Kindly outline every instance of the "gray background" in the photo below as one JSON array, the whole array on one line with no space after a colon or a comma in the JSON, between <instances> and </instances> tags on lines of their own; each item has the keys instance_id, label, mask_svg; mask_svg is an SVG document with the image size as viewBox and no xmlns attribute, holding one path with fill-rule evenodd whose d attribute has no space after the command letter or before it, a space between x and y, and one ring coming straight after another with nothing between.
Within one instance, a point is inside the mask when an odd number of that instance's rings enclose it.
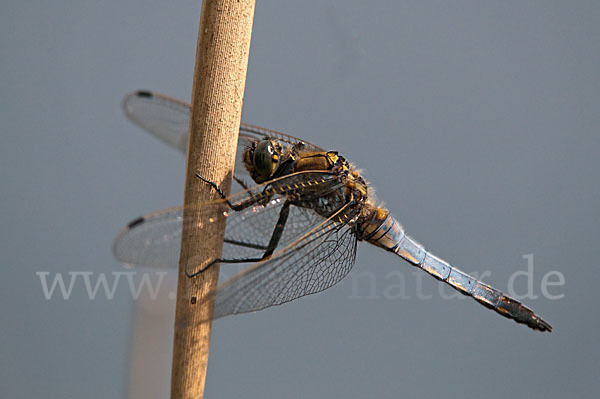
<instances>
[{"instance_id":1,"label":"gray background","mask_svg":"<svg viewBox=\"0 0 600 399\"><path fill-rule=\"evenodd\" d=\"M510 275L527 267L524 255L534 253L534 293L540 297L523 301L554 324L553 334L540 334L503 318L469 300L443 299L433 278L423 278L423 290L432 299L417 299L417 279L408 265L375 248L361 244L354 273L370 273L377 283L374 295L364 281L354 296L350 279L320 295L263 312L220 320L214 324L206 397L447 397L532 398L597 397L600 392L597 294L599 199L600 3L593 1L393 1L259 1L256 10L245 98L244 120L294 134L344 154L362 168L396 218L428 248L467 272L491 272L486 281L505 291ZM197 1L77 1L4 1L0 15L0 114L3 142L0 148L2 273L0 295L0 391L4 397L124 397L126 392L134 304L124 284L113 298L90 300L79 283L70 300L44 299L37 272L92 271L96 273L122 270L109 251L114 235L125 222L140 214L182 202L184 158L127 122L119 107L123 94L137 88L152 89L186 100L190 97L200 6ZM566 284L550 290L565 297L554 301L540 295L543 274L555 270L564 273ZM405 275L407 300L384 298L388 274L399 271ZM516 292L527 290L524 279L517 278Z\"/></svg>"}]
</instances>

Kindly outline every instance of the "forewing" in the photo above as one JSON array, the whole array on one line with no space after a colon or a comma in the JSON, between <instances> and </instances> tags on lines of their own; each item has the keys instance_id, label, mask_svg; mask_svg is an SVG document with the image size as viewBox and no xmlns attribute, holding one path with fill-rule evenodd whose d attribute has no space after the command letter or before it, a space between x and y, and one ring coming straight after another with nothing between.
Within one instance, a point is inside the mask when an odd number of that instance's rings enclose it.
<instances>
[{"instance_id":1,"label":"forewing","mask_svg":"<svg viewBox=\"0 0 600 399\"><path fill-rule=\"evenodd\" d=\"M156 137L173 147L185 153L187 148L188 135L190 112L190 106L184 102L159 94L146 91L139 91L128 94L122 102L123 109L127 117L136 124Z\"/></svg>"},{"instance_id":2,"label":"forewing","mask_svg":"<svg viewBox=\"0 0 600 399\"><path fill-rule=\"evenodd\" d=\"M245 137L252 140L261 140L267 138L275 138L282 142L291 146L303 142L305 150L319 152L325 151L324 149L297 137L280 132L245 123L241 123L240 128L240 137Z\"/></svg>"},{"instance_id":3,"label":"forewing","mask_svg":"<svg viewBox=\"0 0 600 399\"><path fill-rule=\"evenodd\" d=\"M309 200L318 193L325 194L340 188L343 183L337 176L324 173L307 172L290 175L233 195L228 198L234 204L253 202L253 204L240 211L230 210L225 202L221 200L203 203L196 206L178 207L152 213L136 219L123 228L116 238L113 247L114 256L124 264L161 268L178 268L182 231L185 223L209 224L215 222L210 215L220 214L227 218L222 258L227 259L241 259L261 257L266 249L278 219L282 207L290 192L303 185L310 189L303 198ZM291 206L287 223L278 246L283 247L301 236L323 218L308 209ZM183 218L184 210L189 217Z\"/></svg>"},{"instance_id":4,"label":"forewing","mask_svg":"<svg viewBox=\"0 0 600 399\"><path fill-rule=\"evenodd\" d=\"M126 115L133 122L159 139L184 153L187 149L190 112L190 105L184 102L161 94L148 91L138 91L128 94L123 101L123 108ZM243 150L252 145L252 143L269 137L277 139L285 148L303 141L306 150L313 151L325 151L312 144L295 137L280 132L248 124L242 123L240 126L235 170L236 176L247 179L247 172L242 159Z\"/></svg>"},{"instance_id":5,"label":"forewing","mask_svg":"<svg viewBox=\"0 0 600 399\"><path fill-rule=\"evenodd\" d=\"M282 198L271 200L267 205L256 205L239 212L228 212L225 204L219 201L205 204L200 207L177 207L149 214L135 220L122 229L115 240L113 247L113 251L116 258L127 265L160 268L178 268L181 245L182 230L185 223L203 224L207 225L214 222L213 218L206 215L219 213L227 216L225 240L221 257L228 259L241 259L259 257L264 253L277 220L283 203ZM295 217L294 224L296 230L302 231L302 218ZM184 210L189 217L184 219ZM190 274L195 271L189 270Z\"/></svg>"}]
</instances>

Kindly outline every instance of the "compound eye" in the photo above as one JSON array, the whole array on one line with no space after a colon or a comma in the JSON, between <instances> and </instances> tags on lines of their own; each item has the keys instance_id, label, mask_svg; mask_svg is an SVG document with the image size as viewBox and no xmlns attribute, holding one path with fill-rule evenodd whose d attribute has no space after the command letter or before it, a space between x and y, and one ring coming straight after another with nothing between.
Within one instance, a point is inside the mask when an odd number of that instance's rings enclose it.
<instances>
[{"instance_id":1,"label":"compound eye","mask_svg":"<svg viewBox=\"0 0 600 399\"><path fill-rule=\"evenodd\" d=\"M258 143L254 151L253 158L253 163L256 170L257 174L265 177L269 177L275 170L277 165L277 160L278 156L275 151L273 145L270 140L264 140Z\"/></svg>"}]
</instances>

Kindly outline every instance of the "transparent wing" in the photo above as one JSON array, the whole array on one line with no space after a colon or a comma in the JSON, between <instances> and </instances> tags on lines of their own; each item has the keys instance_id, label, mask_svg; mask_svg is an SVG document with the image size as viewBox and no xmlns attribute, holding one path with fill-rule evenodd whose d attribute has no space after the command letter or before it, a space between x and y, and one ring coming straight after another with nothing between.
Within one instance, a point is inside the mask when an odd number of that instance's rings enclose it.
<instances>
[{"instance_id":1,"label":"transparent wing","mask_svg":"<svg viewBox=\"0 0 600 399\"><path fill-rule=\"evenodd\" d=\"M184 152L186 151L190 112L190 105L182 101L157 93L149 91L137 91L129 94L123 99L123 109L128 118L139 126L176 148ZM254 140L259 140L267 137L276 138L290 145L303 142L309 151L323 151L325 150L302 139L287 134L253 125L242 123L240 127L241 136Z\"/></svg>"},{"instance_id":2,"label":"transparent wing","mask_svg":"<svg viewBox=\"0 0 600 399\"><path fill-rule=\"evenodd\" d=\"M136 219L123 228L114 241L113 250L115 257L124 264L161 268L178 268L182 229L185 223L209 224L215 221L206 214L222 213L227 219L222 259L242 259L262 256L267 248L284 202L291 195L308 202L320 195L325 195L339 189L343 185L338 176L323 172L305 172L286 176L232 195L227 199L234 204L249 204L245 209L238 211L230 210L224 200L203 203L192 207L178 207L152 213ZM324 219L312 211L303 207L291 206L289 216L278 247L284 247ZM184 210L193 217L183 219ZM300 192L296 187L306 186Z\"/></svg>"},{"instance_id":3,"label":"transparent wing","mask_svg":"<svg viewBox=\"0 0 600 399\"><path fill-rule=\"evenodd\" d=\"M310 151L321 152L326 150L302 139L276 131L245 123L241 123L240 128L240 137L246 140L257 141L268 137L271 138L275 138L291 146L301 142L304 143L304 149Z\"/></svg>"},{"instance_id":4,"label":"transparent wing","mask_svg":"<svg viewBox=\"0 0 600 399\"><path fill-rule=\"evenodd\" d=\"M204 300L215 300L215 307L213 319L229 315L260 310L268 307L285 303L300 297L322 291L334 285L347 275L355 262L357 239L351 224L359 209L347 205L336 214L316 225L299 238L274 254L272 258L252 265L220 286L214 294L209 296Z\"/></svg>"},{"instance_id":5,"label":"transparent wing","mask_svg":"<svg viewBox=\"0 0 600 399\"><path fill-rule=\"evenodd\" d=\"M139 91L128 94L123 100L122 105L124 112L129 119L142 128L161 140L173 147L185 153L187 149L187 139L189 126L190 110L190 106L181 101L147 91Z\"/></svg>"},{"instance_id":6,"label":"transparent wing","mask_svg":"<svg viewBox=\"0 0 600 399\"><path fill-rule=\"evenodd\" d=\"M190 109L190 105L182 101L148 91L137 91L127 95L123 101L123 108L126 115L133 122L159 139L184 153L187 149ZM244 148L248 147L255 141L268 137L279 139L283 146L291 146L300 142L304 143L307 151L324 151L323 149L296 137L272 130L248 124L242 123L240 127L235 171L237 175L245 174L245 168L241 157Z\"/></svg>"},{"instance_id":7,"label":"transparent wing","mask_svg":"<svg viewBox=\"0 0 600 399\"><path fill-rule=\"evenodd\" d=\"M118 235L113 245L114 256L121 262L131 266L142 266L158 268L178 268L182 231L184 223L184 207L176 207L143 216L129 223ZM264 205L256 205L240 212L230 211L220 202L205 204L200 208L193 207L185 209L191 217L185 220L193 220L201 225L213 223L214 219L204 216L209 208L228 216L222 255L223 259L241 259L261 257L266 250L284 202L283 198L277 198ZM311 215L307 209L291 206L289 220L280 241L280 246L288 243L309 229L315 222L315 214Z\"/></svg>"}]
</instances>

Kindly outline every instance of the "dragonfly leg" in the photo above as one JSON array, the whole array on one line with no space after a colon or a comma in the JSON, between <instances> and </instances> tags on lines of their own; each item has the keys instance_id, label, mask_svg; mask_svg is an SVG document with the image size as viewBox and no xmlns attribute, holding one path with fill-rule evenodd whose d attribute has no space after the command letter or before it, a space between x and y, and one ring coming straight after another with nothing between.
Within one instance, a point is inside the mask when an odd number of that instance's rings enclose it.
<instances>
[{"instance_id":1,"label":"dragonfly leg","mask_svg":"<svg viewBox=\"0 0 600 399\"><path fill-rule=\"evenodd\" d=\"M282 236L289 215L289 211L291 203L290 201L286 201L282 207L281 211L280 211L278 220L274 228L272 235L263 255L260 257L236 259L226 259L218 258L213 260L207 265L198 271L190 274L186 271L186 277L192 278L200 274L211 266L217 263L249 263L258 262L269 258L277 247ZM238 243L238 245L243 245L242 243Z\"/></svg>"},{"instance_id":2,"label":"dragonfly leg","mask_svg":"<svg viewBox=\"0 0 600 399\"><path fill-rule=\"evenodd\" d=\"M217 184L203 177L197 172L196 171L195 176L212 187L222 199L226 200L226 197L220 188ZM230 206L232 205L227 201Z\"/></svg>"},{"instance_id":3,"label":"dragonfly leg","mask_svg":"<svg viewBox=\"0 0 600 399\"><path fill-rule=\"evenodd\" d=\"M202 273L213 265L219 263L251 263L260 261L263 258L255 258L233 259L229 259L215 258L211 262L201 269L191 274L186 271L184 272L188 278L192 278Z\"/></svg>"},{"instance_id":4,"label":"dragonfly leg","mask_svg":"<svg viewBox=\"0 0 600 399\"><path fill-rule=\"evenodd\" d=\"M251 197L237 203L232 203L224 194L220 188L217 184L203 177L196 171L196 177L206 183L210 185L227 204L229 207L235 211L239 211L244 209L248 207L259 203L263 204L267 202L271 198L272 194L266 189L270 186L267 183L265 186L265 188L262 193L258 194L254 194L249 191L247 195Z\"/></svg>"},{"instance_id":5,"label":"dragonfly leg","mask_svg":"<svg viewBox=\"0 0 600 399\"><path fill-rule=\"evenodd\" d=\"M278 244L280 240L284 230L289 214L290 205L291 205L290 201L286 201L282 207L280 212L279 217L274 229L270 240L262 259L265 259L271 256Z\"/></svg>"},{"instance_id":6,"label":"dragonfly leg","mask_svg":"<svg viewBox=\"0 0 600 399\"><path fill-rule=\"evenodd\" d=\"M222 199L226 199L225 195L217 184L209 180L204 178L198 173L195 173L196 177L208 184L217 192ZM241 179L237 177L234 174L233 178L243 189L248 190L249 188L247 184Z\"/></svg>"},{"instance_id":7,"label":"dragonfly leg","mask_svg":"<svg viewBox=\"0 0 600 399\"><path fill-rule=\"evenodd\" d=\"M217 193L227 204L232 210L238 211L252 205L259 201L252 199L240 204L234 204L227 199L223 192L217 184L203 177L196 171L195 176L204 182L210 185ZM245 188L245 184L240 180L236 179L241 186Z\"/></svg>"},{"instance_id":8,"label":"dragonfly leg","mask_svg":"<svg viewBox=\"0 0 600 399\"><path fill-rule=\"evenodd\" d=\"M244 190L248 190L249 188L247 184L241 179L237 177L234 174L233 178Z\"/></svg>"}]
</instances>

